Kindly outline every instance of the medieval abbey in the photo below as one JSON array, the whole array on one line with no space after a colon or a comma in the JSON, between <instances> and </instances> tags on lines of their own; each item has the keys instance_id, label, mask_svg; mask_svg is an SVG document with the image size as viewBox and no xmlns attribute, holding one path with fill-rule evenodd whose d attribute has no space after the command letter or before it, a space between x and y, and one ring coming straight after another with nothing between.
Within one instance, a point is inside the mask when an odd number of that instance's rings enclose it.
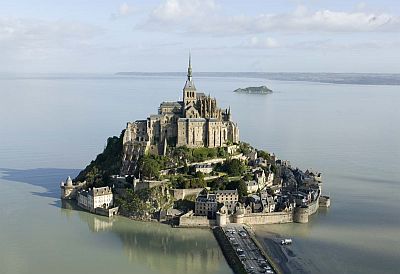
<instances>
[{"instance_id":1,"label":"medieval abbey","mask_svg":"<svg viewBox=\"0 0 400 274\"><path fill-rule=\"evenodd\" d=\"M167 146L175 147L186 146L191 148L200 147L209 147L211 148L224 146L228 143L239 143L239 130L237 124L231 121L231 114L230 109L220 109L217 105L216 99L197 91L192 78L191 59L189 55L189 63L186 83L183 89L183 101L167 102L162 102L158 110L158 114L152 115L145 120L138 120L134 122L128 122L123 138L124 155L123 164L123 173L128 172L130 163L135 162L139 156L145 153L149 153L162 155L166 153Z\"/></svg>"}]
</instances>

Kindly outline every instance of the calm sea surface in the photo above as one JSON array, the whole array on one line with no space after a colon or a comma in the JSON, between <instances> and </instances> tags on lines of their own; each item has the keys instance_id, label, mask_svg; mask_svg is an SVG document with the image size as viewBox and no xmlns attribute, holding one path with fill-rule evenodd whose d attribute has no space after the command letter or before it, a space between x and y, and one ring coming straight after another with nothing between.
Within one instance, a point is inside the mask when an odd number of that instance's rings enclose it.
<instances>
[{"instance_id":1,"label":"calm sea surface","mask_svg":"<svg viewBox=\"0 0 400 274\"><path fill-rule=\"evenodd\" d=\"M232 273L211 233L207 230L183 230L153 223L140 223L121 218L111 220L79 211L61 208L58 185L68 175L74 176L102 151L107 137L120 134L127 121L144 118L151 113L156 113L161 100L179 100L185 79L180 77L135 77L92 76L88 77L0 77L0 273L190 273ZM303 169L313 168L322 172L324 181L323 191L332 197L332 207L313 216L308 224L271 225L256 228L261 231L276 232L294 239L293 249L297 255L314 266L321 273L398 273L400 260L400 86L369 86L325 84L302 82L264 81L259 79L194 77L197 89L216 97L221 107L231 106L234 120L239 123L242 140L269 151ZM245 95L231 93L234 88L265 84L276 92L268 95Z\"/></svg>"}]
</instances>

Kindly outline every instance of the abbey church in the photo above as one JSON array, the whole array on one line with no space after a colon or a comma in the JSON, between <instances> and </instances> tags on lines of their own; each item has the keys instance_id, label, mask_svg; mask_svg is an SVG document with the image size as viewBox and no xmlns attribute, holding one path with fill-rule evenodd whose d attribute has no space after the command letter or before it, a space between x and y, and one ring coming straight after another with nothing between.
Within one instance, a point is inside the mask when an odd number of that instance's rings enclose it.
<instances>
[{"instance_id":1,"label":"abbey church","mask_svg":"<svg viewBox=\"0 0 400 274\"><path fill-rule=\"evenodd\" d=\"M211 148L224 146L228 143L239 143L239 130L237 124L231 121L231 114L230 109L220 109L217 105L216 99L197 91L192 76L191 59L189 55L189 63L186 83L183 89L183 101L169 102L162 102L158 110L158 114L152 115L145 120L138 120L134 122L128 122L123 138L124 156L123 163L125 171L129 169L126 165L145 153L151 153L160 155L165 154L168 146L174 147L185 146L192 148L199 147L209 147Z\"/></svg>"}]
</instances>

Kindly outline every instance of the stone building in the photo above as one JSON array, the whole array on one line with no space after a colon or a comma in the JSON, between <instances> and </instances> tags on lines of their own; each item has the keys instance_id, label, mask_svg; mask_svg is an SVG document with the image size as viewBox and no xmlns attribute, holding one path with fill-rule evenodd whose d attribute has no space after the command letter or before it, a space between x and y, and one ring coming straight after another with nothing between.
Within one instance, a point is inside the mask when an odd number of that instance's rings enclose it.
<instances>
[{"instance_id":1,"label":"stone building","mask_svg":"<svg viewBox=\"0 0 400 274\"><path fill-rule=\"evenodd\" d=\"M216 198L218 203L224 204L224 205L229 214L230 213L234 211L235 206L239 199L239 196L237 190L218 190L214 193L216 194Z\"/></svg>"},{"instance_id":2,"label":"stone building","mask_svg":"<svg viewBox=\"0 0 400 274\"><path fill-rule=\"evenodd\" d=\"M259 191L257 190L262 190L266 187L268 187L272 186L274 179L274 175L275 174L270 171L265 172L262 168L256 167L258 168L253 169L252 174L253 172L253 180L250 180L245 182L247 191L249 193L253 193Z\"/></svg>"},{"instance_id":3,"label":"stone building","mask_svg":"<svg viewBox=\"0 0 400 274\"><path fill-rule=\"evenodd\" d=\"M195 201L195 214L201 216L207 216L210 218L214 218L217 211L218 205L216 194L212 194L206 193L208 194L202 194L198 195Z\"/></svg>"},{"instance_id":4,"label":"stone building","mask_svg":"<svg viewBox=\"0 0 400 274\"><path fill-rule=\"evenodd\" d=\"M91 212L95 212L96 208L108 209L112 207L113 203L113 195L112 191L110 187L101 187L99 188L94 188L87 190L80 190L77 195L77 200L78 206L79 206Z\"/></svg>"},{"instance_id":5,"label":"stone building","mask_svg":"<svg viewBox=\"0 0 400 274\"><path fill-rule=\"evenodd\" d=\"M158 110L158 114L152 115L145 120L138 120L134 122L128 122L123 138L123 148L124 146L122 173L127 174L134 172L136 162L140 156L147 152L161 155L166 153L167 146L177 147L182 146L186 146L191 148L202 147L207 147L212 148L226 146L229 144L239 142L239 129L236 123L231 120L231 110L218 108L216 99L197 91L192 76L191 60L189 55L189 64L186 82L183 89L183 101L169 102L162 102Z\"/></svg>"},{"instance_id":6,"label":"stone building","mask_svg":"<svg viewBox=\"0 0 400 274\"><path fill-rule=\"evenodd\" d=\"M196 165L195 166L195 172L200 172L204 174L209 174L213 171L213 167L212 164L198 164Z\"/></svg>"},{"instance_id":7,"label":"stone building","mask_svg":"<svg viewBox=\"0 0 400 274\"><path fill-rule=\"evenodd\" d=\"M247 193L253 193L257 192L260 188L260 187L257 181L253 180L249 180L251 181L245 181L246 189Z\"/></svg>"}]
</instances>

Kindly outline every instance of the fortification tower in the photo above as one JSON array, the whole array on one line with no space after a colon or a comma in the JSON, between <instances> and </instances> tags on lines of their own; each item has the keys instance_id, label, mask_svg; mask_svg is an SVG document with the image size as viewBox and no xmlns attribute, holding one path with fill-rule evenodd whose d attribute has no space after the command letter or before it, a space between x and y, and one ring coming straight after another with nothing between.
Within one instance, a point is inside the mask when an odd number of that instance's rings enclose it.
<instances>
[{"instance_id":1,"label":"fortification tower","mask_svg":"<svg viewBox=\"0 0 400 274\"><path fill-rule=\"evenodd\" d=\"M297 223L308 223L309 217L308 206L300 206L302 207L297 207L294 209L293 216L293 221Z\"/></svg>"},{"instance_id":2,"label":"fortification tower","mask_svg":"<svg viewBox=\"0 0 400 274\"><path fill-rule=\"evenodd\" d=\"M227 209L224 205L216 214L216 222L218 226L226 226L227 222Z\"/></svg>"},{"instance_id":3,"label":"fortification tower","mask_svg":"<svg viewBox=\"0 0 400 274\"><path fill-rule=\"evenodd\" d=\"M235 210L236 210L234 214L233 215L233 221L234 223L243 224L244 222L245 209L243 205L241 204L238 205L240 206L236 206Z\"/></svg>"}]
</instances>

